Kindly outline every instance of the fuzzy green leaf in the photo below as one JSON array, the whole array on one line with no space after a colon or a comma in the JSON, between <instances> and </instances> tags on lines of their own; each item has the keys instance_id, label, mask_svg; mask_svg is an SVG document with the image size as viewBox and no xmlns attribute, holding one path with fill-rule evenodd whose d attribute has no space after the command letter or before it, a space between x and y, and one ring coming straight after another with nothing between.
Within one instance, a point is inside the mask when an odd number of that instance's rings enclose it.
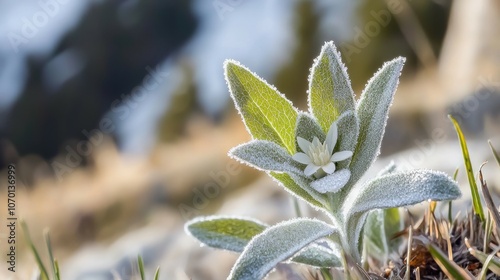
<instances>
[{"instance_id":1,"label":"fuzzy green leaf","mask_svg":"<svg viewBox=\"0 0 500 280\"><path fill-rule=\"evenodd\" d=\"M473 204L474 212L479 215L481 221L485 221L485 217L477 185L475 180L474 173L471 162L467 146L466 140L458 123L451 115L448 115L454 126L458 136L460 143L461 147L468 179L471 191L472 200Z\"/></svg>"},{"instance_id":2,"label":"fuzzy green leaf","mask_svg":"<svg viewBox=\"0 0 500 280\"><path fill-rule=\"evenodd\" d=\"M322 209L325 202L325 197L321 194L310 187L308 179L292 174L278 173L274 172L270 172L270 175L277 180L287 191L308 203L312 206L317 209Z\"/></svg>"},{"instance_id":3,"label":"fuzzy green leaf","mask_svg":"<svg viewBox=\"0 0 500 280\"><path fill-rule=\"evenodd\" d=\"M252 280L264 278L277 264L290 258L303 248L318 239L334 233L333 227L321 221L301 218L283 222L268 228L263 232L252 239L238 259L232 269L228 279L239 280Z\"/></svg>"},{"instance_id":4,"label":"fuzzy green leaf","mask_svg":"<svg viewBox=\"0 0 500 280\"><path fill-rule=\"evenodd\" d=\"M303 170L297 167L297 164L287 152L284 148L272 142L263 140L254 140L238 146L230 150L229 155L253 167L263 171L270 171L290 173L303 174Z\"/></svg>"},{"instance_id":5,"label":"fuzzy green leaf","mask_svg":"<svg viewBox=\"0 0 500 280\"><path fill-rule=\"evenodd\" d=\"M388 165L377 174L376 178L387 175L391 174L399 170L397 166L394 162L395 161L391 161Z\"/></svg>"},{"instance_id":6,"label":"fuzzy green leaf","mask_svg":"<svg viewBox=\"0 0 500 280\"><path fill-rule=\"evenodd\" d=\"M249 132L255 139L268 140L286 148L290 154L295 153L295 126L298 113L289 100L288 100L273 87L267 83L262 79L237 62L233 61L226 61L224 65L226 81L228 82L230 92L236 107L240 113Z\"/></svg>"},{"instance_id":7,"label":"fuzzy green leaf","mask_svg":"<svg viewBox=\"0 0 500 280\"><path fill-rule=\"evenodd\" d=\"M301 251L290 260L294 262L310 265L317 267L342 267L342 262L340 258L339 259L340 254L330 249L320 245L316 244L312 244L307 247Z\"/></svg>"},{"instance_id":8,"label":"fuzzy green leaf","mask_svg":"<svg viewBox=\"0 0 500 280\"><path fill-rule=\"evenodd\" d=\"M187 223L185 228L187 232L204 244L214 248L227 250L239 253L243 251L252 238L264 231L268 226L258 221L252 219L237 217L210 216L210 217L197 218ZM316 244L312 244L302 250L291 259L290 261L320 267L336 267L341 266L341 262L338 257L339 254L331 249Z\"/></svg>"},{"instance_id":9,"label":"fuzzy green leaf","mask_svg":"<svg viewBox=\"0 0 500 280\"><path fill-rule=\"evenodd\" d=\"M312 67L311 74L309 78L309 102L310 112L316 117L324 131L328 131L331 124L344 112L350 110L354 111L355 107L354 95L348 75L345 67L341 60L340 55L333 43L328 41L322 48L320 55L315 61Z\"/></svg>"},{"instance_id":10,"label":"fuzzy green leaf","mask_svg":"<svg viewBox=\"0 0 500 280\"><path fill-rule=\"evenodd\" d=\"M245 218L233 217L226 217L210 216L212 217L197 218L187 223L185 227L185 230L202 243L214 248L223 249L232 251L241 252L242 250L252 238L263 231L268 226L255 220Z\"/></svg>"},{"instance_id":11,"label":"fuzzy green leaf","mask_svg":"<svg viewBox=\"0 0 500 280\"><path fill-rule=\"evenodd\" d=\"M368 82L357 105L357 112L359 120L359 133L357 145L352 159L350 167L352 174L350 182L354 183L358 181L371 165L380 152L381 141L383 137L388 116L388 112L399 81L399 78L405 59L400 57L384 64L372 78Z\"/></svg>"},{"instance_id":12,"label":"fuzzy green leaf","mask_svg":"<svg viewBox=\"0 0 500 280\"><path fill-rule=\"evenodd\" d=\"M310 186L320 193L335 193L339 191L343 187L344 187L349 180L350 176L350 170L346 169L335 171L335 172L322 178L312 181Z\"/></svg>"},{"instance_id":13,"label":"fuzzy green leaf","mask_svg":"<svg viewBox=\"0 0 500 280\"><path fill-rule=\"evenodd\" d=\"M337 121L338 131L338 136L337 145L335 149L337 151L354 151L358 140L359 128L359 121L357 116L354 111L346 111L339 117ZM336 163L338 169L348 168L351 162L352 157L342 161Z\"/></svg>"},{"instance_id":14,"label":"fuzzy green leaf","mask_svg":"<svg viewBox=\"0 0 500 280\"><path fill-rule=\"evenodd\" d=\"M326 137L325 133L313 117L306 113L300 112L297 119L296 132L296 138L300 137L312 142L313 138L316 137L323 143ZM307 151L302 151L305 152Z\"/></svg>"},{"instance_id":15,"label":"fuzzy green leaf","mask_svg":"<svg viewBox=\"0 0 500 280\"><path fill-rule=\"evenodd\" d=\"M399 242L392 240L392 237L401 230L403 225L398 208L390 208L386 209L379 209L370 213L367 218L364 228L364 242L366 246L368 254L373 256L384 257L390 256L388 255L399 247Z\"/></svg>"},{"instance_id":16,"label":"fuzzy green leaf","mask_svg":"<svg viewBox=\"0 0 500 280\"><path fill-rule=\"evenodd\" d=\"M344 217L347 218L355 213L369 211L369 210L391 208L411 205L428 200L440 201L443 200L453 200L459 198L461 194L459 187L456 182L443 172L427 170L413 170L411 171L397 172L377 178L364 185L359 185L354 188L348 196L343 206Z\"/></svg>"}]
</instances>

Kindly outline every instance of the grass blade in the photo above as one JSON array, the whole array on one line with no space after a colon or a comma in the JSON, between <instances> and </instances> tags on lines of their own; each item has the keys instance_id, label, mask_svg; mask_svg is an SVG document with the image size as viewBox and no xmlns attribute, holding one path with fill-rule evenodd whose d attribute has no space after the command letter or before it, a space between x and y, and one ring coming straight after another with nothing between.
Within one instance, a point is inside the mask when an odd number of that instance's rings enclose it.
<instances>
[{"instance_id":1,"label":"grass blade","mask_svg":"<svg viewBox=\"0 0 500 280\"><path fill-rule=\"evenodd\" d=\"M49 255L49 259L52 267L54 278L54 279L59 280L60 280L60 278L58 274L58 270L56 267L56 262L53 256L53 253L50 239L49 230L45 230L44 233L44 237Z\"/></svg>"},{"instance_id":2,"label":"grass blade","mask_svg":"<svg viewBox=\"0 0 500 280\"><path fill-rule=\"evenodd\" d=\"M157 280L159 279L160 271L160 267L157 267L156 271L154 275L154 278L152 279Z\"/></svg>"},{"instance_id":3,"label":"grass blade","mask_svg":"<svg viewBox=\"0 0 500 280\"><path fill-rule=\"evenodd\" d=\"M454 223L453 222L452 213L452 201L451 199L448 203L448 219L450 224ZM458 171L459 173L459 168L457 168L454 173L453 176L453 180L456 181L457 181Z\"/></svg>"},{"instance_id":4,"label":"grass blade","mask_svg":"<svg viewBox=\"0 0 500 280\"><path fill-rule=\"evenodd\" d=\"M500 215L494 202L489 191L486 181L483 178L482 171L482 167L483 167L485 163L483 163L480 168L479 171L479 180L481 184L482 194L483 192L483 197L486 203L488 209L496 225L497 229L500 227Z\"/></svg>"},{"instance_id":5,"label":"grass blade","mask_svg":"<svg viewBox=\"0 0 500 280\"><path fill-rule=\"evenodd\" d=\"M496 161L500 167L500 157L496 150L494 148L491 142L491 140L488 140L489 145L496 160Z\"/></svg>"},{"instance_id":6,"label":"grass blade","mask_svg":"<svg viewBox=\"0 0 500 280\"><path fill-rule=\"evenodd\" d=\"M41 259L41 258L30 236L29 231L27 224L23 221L20 222L24 233L26 241L32 252L34 256L38 266L40 270L40 279L43 280L49 280L49 278L47 270Z\"/></svg>"},{"instance_id":7,"label":"grass blade","mask_svg":"<svg viewBox=\"0 0 500 280\"><path fill-rule=\"evenodd\" d=\"M141 280L145 280L144 263L142 258L139 254L138 259L138 266L141 278Z\"/></svg>"},{"instance_id":8,"label":"grass blade","mask_svg":"<svg viewBox=\"0 0 500 280\"><path fill-rule=\"evenodd\" d=\"M495 258L496 253L500 250L500 247L499 247L491 253L487 258L484 263L481 273L479 277L480 280L485 280L486 278L487 272L490 267L490 264L492 264L492 267L498 268L498 258ZM496 264L492 261L495 259L496 259ZM498 275L498 271L494 273Z\"/></svg>"},{"instance_id":9,"label":"grass blade","mask_svg":"<svg viewBox=\"0 0 500 280\"><path fill-rule=\"evenodd\" d=\"M411 224L408 228L408 235L407 254L407 260L411 260L412 245L413 235L413 229ZM411 265L406 265L406 267L405 280L409 280L411 279L410 266Z\"/></svg>"},{"instance_id":10,"label":"grass blade","mask_svg":"<svg viewBox=\"0 0 500 280\"><path fill-rule=\"evenodd\" d=\"M61 279L60 274L60 272L59 265L57 260L54 260L54 263L55 271L57 279Z\"/></svg>"},{"instance_id":11,"label":"grass blade","mask_svg":"<svg viewBox=\"0 0 500 280\"><path fill-rule=\"evenodd\" d=\"M454 126L457 133L458 137L461 147L464 159L465 166L469 183L470 185L473 206L475 213L479 216L481 221L483 222L485 221L485 217L482 206L478 190L477 184L476 184L473 170L467 146L466 140L458 123L451 115L448 115Z\"/></svg>"},{"instance_id":12,"label":"grass blade","mask_svg":"<svg viewBox=\"0 0 500 280\"><path fill-rule=\"evenodd\" d=\"M426 245L431 255L436 262L440 267L445 274L451 279L462 280L473 280L474 278L463 269L454 262L449 260L447 256L436 246L429 242Z\"/></svg>"},{"instance_id":13,"label":"grass blade","mask_svg":"<svg viewBox=\"0 0 500 280\"><path fill-rule=\"evenodd\" d=\"M500 259L496 257L495 258L496 253L500 250L500 247L498 247L491 253L489 255L482 252L474 247L471 246L471 245L466 238L465 243L471 255L473 256L480 261L483 265L483 271L490 269L488 270L490 270L497 275L500 275ZM480 279L482 278L477 278Z\"/></svg>"}]
</instances>

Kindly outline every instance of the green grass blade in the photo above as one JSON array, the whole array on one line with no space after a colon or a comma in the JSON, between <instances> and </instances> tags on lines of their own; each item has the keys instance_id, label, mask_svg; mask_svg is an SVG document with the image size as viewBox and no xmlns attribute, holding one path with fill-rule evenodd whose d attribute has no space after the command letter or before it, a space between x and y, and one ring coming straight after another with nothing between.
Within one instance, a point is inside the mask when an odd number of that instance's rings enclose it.
<instances>
[{"instance_id":1,"label":"green grass blade","mask_svg":"<svg viewBox=\"0 0 500 280\"><path fill-rule=\"evenodd\" d=\"M486 202L487 208L497 228L500 227L500 215L494 202L489 191L486 181L483 178L482 171L482 167L483 167L485 163L483 163L480 168L479 171L479 179L481 186L481 188L485 202ZM490 232L488 233L491 233L491 229Z\"/></svg>"},{"instance_id":2,"label":"green grass blade","mask_svg":"<svg viewBox=\"0 0 500 280\"><path fill-rule=\"evenodd\" d=\"M141 278L141 280L145 280L144 263L142 258L139 254L138 259L138 266Z\"/></svg>"},{"instance_id":3,"label":"green grass blade","mask_svg":"<svg viewBox=\"0 0 500 280\"><path fill-rule=\"evenodd\" d=\"M29 231L27 224L23 221L21 221L21 226L24 233L25 238L28 245L32 251L38 266L40 270L40 279L43 280L49 280L48 272L43 263L37 249L36 248L30 236Z\"/></svg>"},{"instance_id":4,"label":"green grass blade","mask_svg":"<svg viewBox=\"0 0 500 280\"><path fill-rule=\"evenodd\" d=\"M55 263L55 258L54 260L53 253L50 238L49 232L50 231L46 230L44 232L44 237L49 255L50 262L52 267L54 278L54 279L59 280L60 280L60 277L58 275L58 274Z\"/></svg>"},{"instance_id":5,"label":"green grass blade","mask_svg":"<svg viewBox=\"0 0 500 280\"><path fill-rule=\"evenodd\" d=\"M473 206L475 213L479 216L481 221L483 222L485 221L485 217L482 206L478 190L477 184L476 184L473 170L467 146L466 140L458 123L451 115L448 115L454 126L457 133L458 137L461 147L464 159L465 166L469 183L470 185Z\"/></svg>"},{"instance_id":6,"label":"green grass blade","mask_svg":"<svg viewBox=\"0 0 500 280\"><path fill-rule=\"evenodd\" d=\"M61 279L59 265L57 260L54 260L55 271L57 279Z\"/></svg>"},{"instance_id":7,"label":"green grass blade","mask_svg":"<svg viewBox=\"0 0 500 280\"><path fill-rule=\"evenodd\" d=\"M497 275L500 275L500 259L496 257L495 256L495 255L498 251L500 247L495 250L491 253L489 255L482 252L473 247L469 247L469 252L483 264L483 270L485 271L490 270Z\"/></svg>"},{"instance_id":8,"label":"green grass blade","mask_svg":"<svg viewBox=\"0 0 500 280\"><path fill-rule=\"evenodd\" d=\"M445 274L451 279L460 280L473 280L474 278L470 275L463 269L454 262L449 260L447 256L435 245L429 242L426 245L431 255L436 262L440 267Z\"/></svg>"},{"instance_id":9,"label":"green grass blade","mask_svg":"<svg viewBox=\"0 0 500 280\"><path fill-rule=\"evenodd\" d=\"M448 219L450 224L454 223L453 222L452 211L452 201L451 199L448 203ZM459 168L457 168L454 173L453 176L453 180L456 181L457 181L458 171L459 173Z\"/></svg>"},{"instance_id":10,"label":"green grass blade","mask_svg":"<svg viewBox=\"0 0 500 280\"><path fill-rule=\"evenodd\" d=\"M489 145L495 158L498 165L500 166L500 157L499 155L493 146L491 142L491 140L488 140Z\"/></svg>"},{"instance_id":11,"label":"green grass blade","mask_svg":"<svg viewBox=\"0 0 500 280\"><path fill-rule=\"evenodd\" d=\"M326 268L322 268L321 267L320 272L324 280L333 280L331 276L331 274L330 269Z\"/></svg>"},{"instance_id":12,"label":"green grass blade","mask_svg":"<svg viewBox=\"0 0 500 280\"><path fill-rule=\"evenodd\" d=\"M152 279L157 280L159 279L160 271L160 267L157 267L156 271L154 275L154 278Z\"/></svg>"}]
</instances>

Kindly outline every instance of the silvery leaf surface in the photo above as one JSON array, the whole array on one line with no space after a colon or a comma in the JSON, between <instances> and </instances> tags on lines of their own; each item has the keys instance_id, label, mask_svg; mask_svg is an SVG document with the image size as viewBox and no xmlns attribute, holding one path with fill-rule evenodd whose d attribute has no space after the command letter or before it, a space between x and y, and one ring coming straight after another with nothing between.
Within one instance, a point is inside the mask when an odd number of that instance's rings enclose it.
<instances>
[{"instance_id":1,"label":"silvery leaf surface","mask_svg":"<svg viewBox=\"0 0 500 280\"><path fill-rule=\"evenodd\" d=\"M338 138L336 146L335 151L350 151L354 152L358 140L359 126L359 121L355 111L346 111L340 116L337 121L338 131ZM352 157L337 163L337 168L340 169L348 168L352 160Z\"/></svg>"},{"instance_id":2,"label":"silvery leaf surface","mask_svg":"<svg viewBox=\"0 0 500 280\"><path fill-rule=\"evenodd\" d=\"M303 138L308 141L312 143L313 138L316 137L323 143L325 140L325 133L317 122L313 117L306 113L300 112L297 119L296 132L296 138L299 137ZM305 152L307 151L302 151Z\"/></svg>"},{"instance_id":3,"label":"silvery leaf surface","mask_svg":"<svg viewBox=\"0 0 500 280\"><path fill-rule=\"evenodd\" d=\"M305 264L317 267L342 267L342 262L340 258L340 253L324 246L317 244L313 243L299 252L299 253L292 258L291 261L294 262Z\"/></svg>"},{"instance_id":4,"label":"silvery leaf surface","mask_svg":"<svg viewBox=\"0 0 500 280\"><path fill-rule=\"evenodd\" d=\"M251 239L255 236L263 232L268 226L265 224L253 219L238 217L210 216L209 217L197 218L190 221L186 224L185 229L186 231L202 243L211 247L221 249L238 252L241 252Z\"/></svg>"},{"instance_id":5,"label":"silvery leaf surface","mask_svg":"<svg viewBox=\"0 0 500 280\"><path fill-rule=\"evenodd\" d=\"M273 172L269 172L270 176L277 180L287 191L298 198L303 200L314 208L319 210L323 208L325 203L324 198L321 194L310 188L306 179L296 175L291 174ZM292 179L291 175L294 177Z\"/></svg>"},{"instance_id":6,"label":"silvery leaf surface","mask_svg":"<svg viewBox=\"0 0 500 280\"><path fill-rule=\"evenodd\" d=\"M404 58L397 58L384 64L368 82L357 105L357 113L359 120L359 134L356 148L350 165L350 169L352 173L351 180L352 184L358 181L371 165L380 152L381 141L383 137L388 116L388 112L399 81L399 77L405 60Z\"/></svg>"},{"instance_id":7,"label":"silvery leaf surface","mask_svg":"<svg viewBox=\"0 0 500 280\"><path fill-rule=\"evenodd\" d=\"M252 238L261 233L269 226L254 219L241 217L211 216L193 219L188 222L185 227L186 232L193 236L202 243L213 248L222 249L237 252L242 252ZM290 261L318 267L337 267L341 266L341 262L339 258L339 253L329 248L313 243L302 250L293 257Z\"/></svg>"},{"instance_id":8,"label":"silvery leaf surface","mask_svg":"<svg viewBox=\"0 0 500 280\"><path fill-rule=\"evenodd\" d=\"M403 228L403 219L400 217L399 208L388 208L386 209L378 209L370 212L364 226L364 238L363 242L368 254L386 259L390 253L394 251L399 247L400 239L393 239L393 236Z\"/></svg>"},{"instance_id":9,"label":"silvery leaf surface","mask_svg":"<svg viewBox=\"0 0 500 280\"><path fill-rule=\"evenodd\" d=\"M331 124L343 113L350 110L355 111L355 104L354 95L346 68L341 60L340 55L332 41L323 45L320 55L314 62L309 79L309 94L308 99L310 111L316 118L324 131L328 131Z\"/></svg>"},{"instance_id":10,"label":"silvery leaf surface","mask_svg":"<svg viewBox=\"0 0 500 280\"><path fill-rule=\"evenodd\" d=\"M273 142L262 140L252 140L252 141L245 143L233 148L229 152L230 156L260 170L290 173L303 174L303 170L298 167L298 163L296 163L285 149Z\"/></svg>"},{"instance_id":11,"label":"silvery leaf surface","mask_svg":"<svg viewBox=\"0 0 500 280\"><path fill-rule=\"evenodd\" d=\"M290 258L306 246L320 238L327 236L334 233L335 229L331 226L321 221L317 220L303 218L299 218L283 222L268 228L263 232L252 239L238 259L232 269L228 279L233 280L248 280L263 279L277 264Z\"/></svg>"},{"instance_id":12,"label":"silvery leaf surface","mask_svg":"<svg viewBox=\"0 0 500 280\"><path fill-rule=\"evenodd\" d=\"M311 187L320 193L334 193L338 192L341 188L345 186L349 180L350 176L350 171L347 169L343 169L337 171L322 178L312 181L310 184Z\"/></svg>"},{"instance_id":13,"label":"silvery leaf surface","mask_svg":"<svg viewBox=\"0 0 500 280\"><path fill-rule=\"evenodd\" d=\"M242 117L247 129L254 139L259 139L271 141L285 148L291 154L295 153L295 127L298 112L287 99L272 86L246 68L235 61L227 60L224 65L225 76L232 98L238 111Z\"/></svg>"},{"instance_id":14,"label":"silvery leaf surface","mask_svg":"<svg viewBox=\"0 0 500 280\"><path fill-rule=\"evenodd\" d=\"M375 209L381 209L398 207L411 205L431 199L436 201L457 199L461 196L461 192L457 183L446 174L442 172L427 170L410 170L412 171L396 172L382 176L371 181L363 185L358 185L352 189L344 203L342 211L346 220L352 215L356 213L363 212Z\"/></svg>"}]
</instances>

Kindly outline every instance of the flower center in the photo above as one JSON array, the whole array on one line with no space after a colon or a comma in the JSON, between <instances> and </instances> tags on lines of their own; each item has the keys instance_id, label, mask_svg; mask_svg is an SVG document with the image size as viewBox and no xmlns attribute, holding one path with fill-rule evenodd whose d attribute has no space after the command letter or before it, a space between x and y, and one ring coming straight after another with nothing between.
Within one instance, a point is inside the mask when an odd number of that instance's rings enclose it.
<instances>
[{"instance_id":1,"label":"flower center","mask_svg":"<svg viewBox=\"0 0 500 280\"><path fill-rule=\"evenodd\" d=\"M317 166L323 166L327 165L330 161L331 155L330 155L327 143L326 142L322 144L321 143L317 144L313 143L309 146L309 151L308 149L307 154L313 163Z\"/></svg>"}]
</instances>

